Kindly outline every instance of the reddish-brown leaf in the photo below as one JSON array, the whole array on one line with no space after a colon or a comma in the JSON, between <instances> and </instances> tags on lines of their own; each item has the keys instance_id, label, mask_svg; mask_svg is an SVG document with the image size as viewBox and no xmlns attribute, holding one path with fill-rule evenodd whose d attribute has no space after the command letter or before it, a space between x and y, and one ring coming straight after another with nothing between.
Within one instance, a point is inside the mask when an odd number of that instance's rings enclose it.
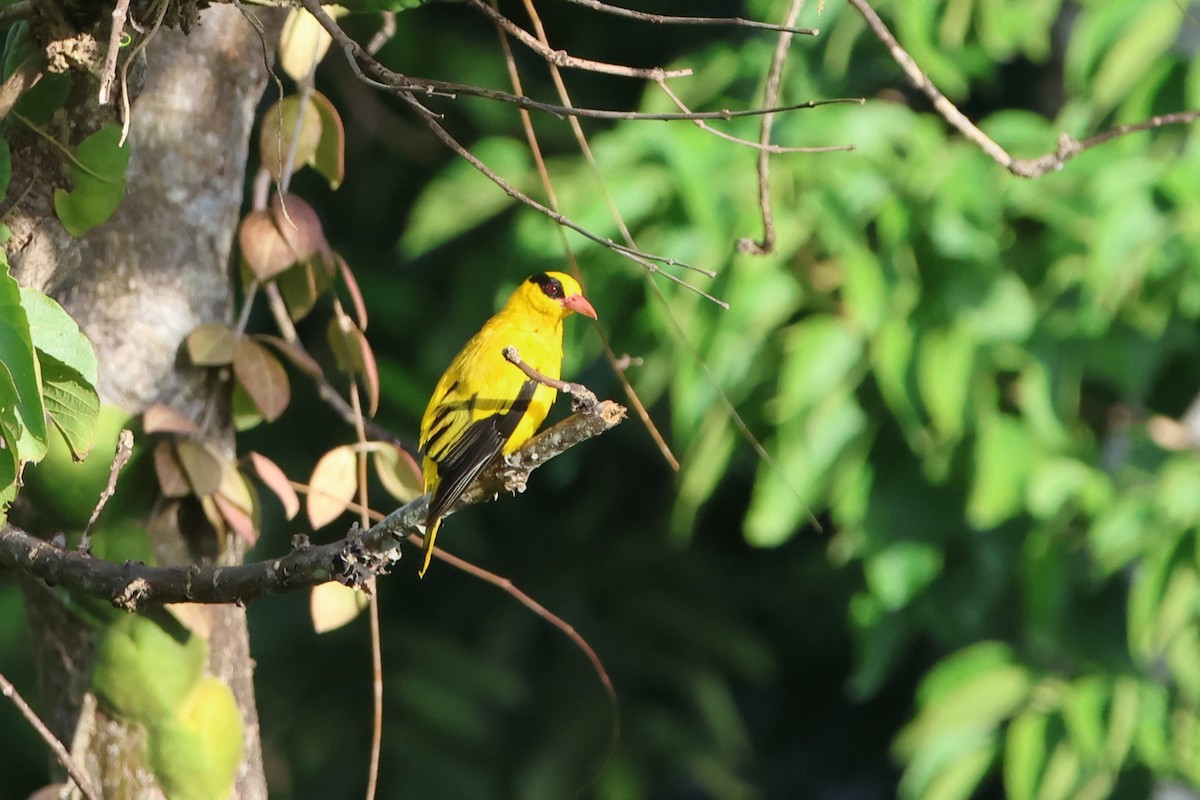
<instances>
[{"instance_id":1,"label":"reddish-brown leaf","mask_svg":"<svg viewBox=\"0 0 1200 800\"><path fill-rule=\"evenodd\" d=\"M333 104L324 95L313 91L312 100L320 116L321 124L321 137L312 160L313 167L328 180L331 188L335 190L339 187L344 177L345 134L342 119Z\"/></svg>"},{"instance_id":2,"label":"reddish-brown leaf","mask_svg":"<svg viewBox=\"0 0 1200 800\"><path fill-rule=\"evenodd\" d=\"M143 427L147 433L166 433L188 435L195 435L199 434L199 428L191 421L170 407L158 403L147 408L143 413Z\"/></svg>"},{"instance_id":3,"label":"reddish-brown leaf","mask_svg":"<svg viewBox=\"0 0 1200 800\"><path fill-rule=\"evenodd\" d=\"M373 442L374 452L373 457L376 473L385 490L401 503L407 503L424 493L423 477L416 461L408 452L393 444L386 442Z\"/></svg>"},{"instance_id":4,"label":"reddish-brown leaf","mask_svg":"<svg viewBox=\"0 0 1200 800\"><path fill-rule=\"evenodd\" d=\"M153 459L155 471L161 493L166 497L181 497L191 494L192 490L177 455L174 441L162 440L157 442L153 452Z\"/></svg>"},{"instance_id":5,"label":"reddish-brown leaf","mask_svg":"<svg viewBox=\"0 0 1200 800\"><path fill-rule=\"evenodd\" d=\"M303 262L310 261L315 256L328 252L328 245L325 239L321 222L316 212L307 202L292 194L283 195L277 194L271 198L270 212L277 230L295 255L297 260Z\"/></svg>"},{"instance_id":6,"label":"reddish-brown leaf","mask_svg":"<svg viewBox=\"0 0 1200 800\"><path fill-rule=\"evenodd\" d=\"M239 227L238 238L243 260L255 277L264 281L281 274L298 261L297 255L277 227L271 214L263 209L250 212L242 221Z\"/></svg>"},{"instance_id":7,"label":"reddish-brown leaf","mask_svg":"<svg viewBox=\"0 0 1200 800\"><path fill-rule=\"evenodd\" d=\"M258 538L258 533L251 512L242 508L219 491L211 498L220 514L230 529L249 544L253 544Z\"/></svg>"},{"instance_id":8,"label":"reddish-brown leaf","mask_svg":"<svg viewBox=\"0 0 1200 800\"><path fill-rule=\"evenodd\" d=\"M349 293L355 311L355 315L358 327L365 332L367 325L367 313L362 293L356 279L345 260L340 254L334 253L334 259Z\"/></svg>"},{"instance_id":9,"label":"reddish-brown leaf","mask_svg":"<svg viewBox=\"0 0 1200 800\"><path fill-rule=\"evenodd\" d=\"M252 451L248 454L250 463L256 474L266 487L271 490L283 505L287 520L293 519L299 511L300 503L297 494L290 481L280 467L272 460L256 452Z\"/></svg>"},{"instance_id":10,"label":"reddish-brown leaf","mask_svg":"<svg viewBox=\"0 0 1200 800\"><path fill-rule=\"evenodd\" d=\"M181 439L175 442L175 452L187 480L195 494L203 498L215 493L222 482L222 458L204 445L187 439Z\"/></svg>"},{"instance_id":11,"label":"reddish-brown leaf","mask_svg":"<svg viewBox=\"0 0 1200 800\"><path fill-rule=\"evenodd\" d=\"M315 530L333 521L345 511L355 494L357 487L356 453L351 447L343 445L330 450L318 462L309 481L309 492L305 502L310 523Z\"/></svg>"},{"instance_id":12,"label":"reddish-brown leaf","mask_svg":"<svg viewBox=\"0 0 1200 800\"><path fill-rule=\"evenodd\" d=\"M310 594L310 613L315 632L319 634L339 628L356 618L369 603L367 596L361 590L348 587L333 581L314 586Z\"/></svg>"},{"instance_id":13,"label":"reddish-brown leaf","mask_svg":"<svg viewBox=\"0 0 1200 800\"><path fill-rule=\"evenodd\" d=\"M187 337L186 344L190 360L197 366L222 366L231 363L238 340L237 334L223 323L209 323L197 327Z\"/></svg>"},{"instance_id":14,"label":"reddish-brown leaf","mask_svg":"<svg viewBox=\"0 0 1200 800\"><path fill-rule=\"evenodd\" d=\"M290 400L290 386L286 372L277 357L252 339L242 339L238 344L234 354L233 365L234 374L258 407L267 421L274 421L284 412Z\"/></svg>"}]
</instances>

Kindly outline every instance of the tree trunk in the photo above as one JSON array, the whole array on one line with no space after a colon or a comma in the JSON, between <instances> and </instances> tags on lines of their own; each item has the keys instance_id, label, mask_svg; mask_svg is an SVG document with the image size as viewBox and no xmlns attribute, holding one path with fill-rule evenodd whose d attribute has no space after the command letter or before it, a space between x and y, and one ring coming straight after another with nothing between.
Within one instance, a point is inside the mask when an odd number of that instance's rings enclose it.
<instances>
[{"instance_id":1,"label":"tree trunk","mask_svg":"<svg viewBox=\"0 0 1200 800\"><path fill-rule=\"evenodd\" d=\"M37 136L22 137L13 147L13 194L24 191L6 220L14 232L9 247L17 280L56 296L94 344L100 365L99 388L102 400L137 414L153 403L165 403L202 426L209 441L233 456L233 438L228 422L227 387L179 356L184 338L200 323L231 320L232 300L229 256L243 195L249 136L268 74L265 52L277 41L277 15L225 5L207 9L188 34L162 29L146 47L144 63L130 70L130 84L140 72L145 82L132 105L129 141L132 151L126 196L113 218L76 241L60 227L52 208L52 186L61 184L62 156ZM27 579L25 593L41 682L43 716L107 796L158 796L136 743L140 733L99 711L89 693L92 629L78 621L43 585ZM212 620L209 670L231 686L244 717L246 746L234 797L266 798L245 615L240 607L218 606ZM50 131L73 144L111 118L112 108L96 106L97 80L81 74L76 78L63 125ZM197 534L180 515L176 526L155 525L155 549L160 565L190 560ZM218 558L234 563L243 556L235 536ZM266 24L265 40L244 15L255 14ZM102 20L95 34L98 41L107 42L107 22Z\"/></svg>"}]
</instances>

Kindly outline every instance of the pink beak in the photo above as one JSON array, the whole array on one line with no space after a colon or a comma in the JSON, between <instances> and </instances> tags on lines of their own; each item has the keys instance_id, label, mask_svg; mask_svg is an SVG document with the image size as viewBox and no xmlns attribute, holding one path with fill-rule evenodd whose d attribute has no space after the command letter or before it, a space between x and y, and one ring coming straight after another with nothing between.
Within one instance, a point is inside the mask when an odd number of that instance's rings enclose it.
<instances>
[{"instance_id":1,"label":"pink beak","mask_svg":"<svg viewBox=\"0 0 1200 800\"><path fill-rule=\"evenodd\" d=\"M581 294L574 294L562 299L561 302L564 307L572 311L576 312L593 319L597 319L597 314L595 310L588 300Z\"/></svg>"}]
</instances>

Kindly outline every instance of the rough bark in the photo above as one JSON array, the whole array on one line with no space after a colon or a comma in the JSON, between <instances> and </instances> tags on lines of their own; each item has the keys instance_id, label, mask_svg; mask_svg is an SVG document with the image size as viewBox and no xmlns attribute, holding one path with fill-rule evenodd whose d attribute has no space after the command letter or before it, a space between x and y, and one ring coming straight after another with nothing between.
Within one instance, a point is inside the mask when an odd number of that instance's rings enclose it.
<instances>
[{"instance_id":1,"label":"rough bark","mask_svg":"<svg viewBox=\"0 0 1200 800\"><path fill-rule=\"evenodd\" d=\"M93 342L100 364L99 387L102 399L136 414L152 403L165 403L202 424L209 439L232 453L232 437L222 396L228 394L203 372L187 367L178 354L185 336L200 323L232 318L229 254L242 200L249 135L268 75L263 38L238 8L222 6L206 9L188 35L164 28L146 48L142 88L133 104L129 139L132 149L126 197L111 221L76 241L60 228L52 212L51 188L61 180L61 156L34 137L20 139L14 148L14 192L24 192L7 218L14 234L9 250L20 282L47 290L65 306ZM157 796L152 780L138 754L137 732L97 711L88 694L92 632L36 581L24 582L41 683L43 715L108 796ZM210 639L210 670L231 686L244 715L247 746L234 797L266 798L245 615L238 606L222 606L215 612ZM52 133L74 143L111 118L112 109L96 107L97 81L79 74L66 114L52 123ZM160 564L184 563L192 551L178 527L157 525L155 547ZM234 546L218 556L223 563L240 562L242 553Z\"/></svg>"}]
</instances>

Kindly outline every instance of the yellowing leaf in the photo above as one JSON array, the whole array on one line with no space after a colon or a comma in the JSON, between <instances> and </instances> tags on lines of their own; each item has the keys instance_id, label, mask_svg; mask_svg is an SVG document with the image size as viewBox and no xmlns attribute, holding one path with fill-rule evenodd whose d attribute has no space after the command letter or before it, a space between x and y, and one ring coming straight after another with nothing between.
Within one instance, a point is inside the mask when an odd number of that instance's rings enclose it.
<instances>
[{"instance_id":1,"label":"yellowing leaf","mask_svg":"<svg viewBox=\"0 0 1200 800\"><path fill-rule=\"evenodd\" d=\"M316 66L326 54L332 42L332 38L315 18L308 11L298 8L291 8L286 19L280 37L279 58L280 66L295 82L301 82L309 79ZM332 13L331 7L326 7L327 13Z\"/></svg>"},{"instance_id":2,"label":"yellowing leaf","mask_svg":"<svg viewBox=\"0 0 1200 800\"><path fill-rule=\"evenodd\" d=\"M376 473L385 490L401 503L408 503L425 492L420 468L413 456L401 448L388 442L376 442L373 457Z\"/></svg>"},{"instance_id":3,"label":"yellowing leaf","mask_svg":"<svg viewBox=\"0 0 1200 800\"><path fill-rule=\"evenodd\" d=\"M175 451L188 482L195 494L201 497L206 497L216 492L221 483L222 477L221 459L204 445L184 438L176 442Z\"/></svg>"},{"instance_id":4,"label":"yellowing leaf","mask_svg":"<svg viewBox=\"0 0 1200 800\"><path fill-rule=\"evenodd\" d=\"M262 164L276 181L281 179L285 171L294 172L314 158L322 133L321 115L313 102L294 95L283 98L272 106L264 116L260 138L260 155Z\"/></svg>"},{"instance_id":5,"label":"yellowing leaf","mask_svg":"<svg viewBox=\"0 0 1200 800\"><path fill-rule=\"evenodd\" d=\"M342 627L357 617L369 605L369 599L361 590L345 586L339 583L331 581L313 587L310 594L310 613L315 632L320 634Z\"/></svg>"},{"instance_id":6,"label":"yellowing leaf","mask_svg":"<svg viewBox=\"0 0 1200 800\"><path fill-rule=\"evenodd\" d=\"M330 450L318 462L309 481L309 491L306 501L306 510L313 529L319 528L333 521L344 512L353 498L357 487L357 459L355 451L351 447L343 445Z\"/></svg>"},{"instance_id":7,"label":"yellowing leaf","mask_svg":"<svg viewBox=\"0 0 1200 800\"><path fill-rule=\"evenodd\" d=\"M198 366L222 366L232 362L238 339L237 335L224 323L209 323L197 327L188 336L186 342L188 353L192 363Z\"/></svg>"}]
</instances>

